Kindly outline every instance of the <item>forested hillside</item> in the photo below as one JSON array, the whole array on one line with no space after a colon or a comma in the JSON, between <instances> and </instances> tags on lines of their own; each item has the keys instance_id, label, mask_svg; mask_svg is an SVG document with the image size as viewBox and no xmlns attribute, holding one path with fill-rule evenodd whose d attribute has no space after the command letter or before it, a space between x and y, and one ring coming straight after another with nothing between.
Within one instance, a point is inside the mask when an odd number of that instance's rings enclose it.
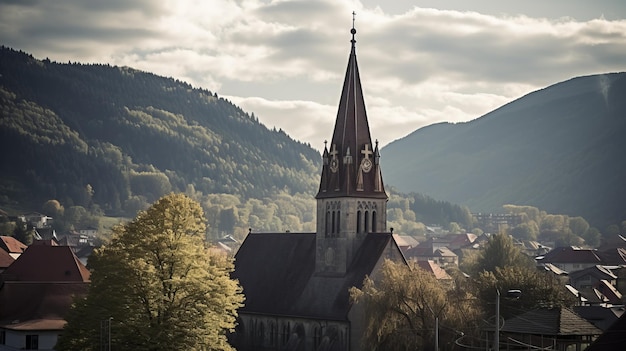
<instances>
[{"instance_id":1,"label":"forested hillside","mask_svg":"<svg viewBox=\"0 0 626 351\"><path fill-rule=\"evenodd\" d=\"M27 54L3 47L0 51L0 147L4 154L0 161L0 207L39 209L46 199L58 199L67 206L97 204L109 214L125 213L151 202L171 191L186 191L188 187L205 194L216 193L234 194L243 198L261 198L278 189L293 193L312 193L317 185L319 153L310 147L292 139L282 131L269 130L255 118L231 103L206 90L193 88L186 83L129 68L73 63L64 64L38 60Z\"/></svg>"},{"instance_id":2,"label":"forested hillside","mask_svg":"<svg viewBox=\"0 0 626 351\"><path fill-rule=\"evenodd\" d=\"M229 233L241 238L249 231L315 231L315 195L319 180L321 157L317 151L291 138L280 130L269 130L250 114L212 92L194 88L183 82L124 67L53 62L35 59L29 54L3 47L0 51L0 147L4 154L0 161L0 208L13 213L39 211L55 217L55 227L62 232L72 227L97 226L101 215L134 217L136 213L169 192L184 192L201 203L206 213L209 237L213 239ZM399 233L424 234L426 224L447 225L450 221L471 229L470 209L416 194L406 195L390 190L390 223ZM11 235L14 227L0 222L0 232Z\"/></svg>"},{"instance_id":3,"label":"forested hillside","mask_svg":"<svg viewBox=\"0 0 626 351\"><path fill-rule=\"evenodd\" d=\"M626 164L624 160L626 143L626 72L575 78L529 94L473 121L457 124L443 123L421 128L403 139L393 142L381 150L386 183L393 185L403 192L415 191L443 200L468 206L475 212L501 212L504 204L536 206L549 212L583 217L602 229L609 224L617 224L626 219L626 185Z\"/></svg>"}]
</instances>

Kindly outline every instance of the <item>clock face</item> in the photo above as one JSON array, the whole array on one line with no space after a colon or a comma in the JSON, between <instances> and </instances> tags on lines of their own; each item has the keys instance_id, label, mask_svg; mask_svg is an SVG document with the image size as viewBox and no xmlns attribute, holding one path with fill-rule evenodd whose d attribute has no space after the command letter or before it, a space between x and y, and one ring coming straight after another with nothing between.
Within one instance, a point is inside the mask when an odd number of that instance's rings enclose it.
<instances>
[{"instance_id":1,"label":"clock face","mask_svg":"<svg viewBox=\"0 0 626 351\"><path fill-rule=\"evenodd\" d=\"M325 261L326 265L332 265L332 264L334 260L334 252L333 248L329 247L326 251L325 254Z\"/></svg>"},{"instance_id":2,"label":"clock face","mask_svg":"<svg viewBox=\"0 0 626 351\"><path fill-rule=\"evenodd\" d=\"M335 158L330 161L330 170L334 173L336 173L338 169L338 160Z\"/></svg>"},{"instance_id":3,"label":"clock face","mask_svg":"<svg viewBox=\"0 0 626 351\"><path fill-rule=\"evenodd\" d=\"M361 167L364 172L367 173L372 169L372 163L370 159L363 159L361 163Z\"/></svg>"}]
</instances>

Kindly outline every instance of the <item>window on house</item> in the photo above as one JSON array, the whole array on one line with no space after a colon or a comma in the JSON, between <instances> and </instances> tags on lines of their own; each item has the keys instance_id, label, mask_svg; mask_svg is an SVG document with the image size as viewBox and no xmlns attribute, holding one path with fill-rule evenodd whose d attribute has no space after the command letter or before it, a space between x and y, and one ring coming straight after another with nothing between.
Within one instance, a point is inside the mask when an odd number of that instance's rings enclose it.
<instances>
[{"instance_id":1,"label":"window on house","mask_svg":"<svg viewBox=\"0 0 626 351\"><path fill-rule=\"evenodd\" d=\"M26 342L25 349L30 350L37 350L38 348L38 335L26 335Z\"/></svg>"}]
</instances>

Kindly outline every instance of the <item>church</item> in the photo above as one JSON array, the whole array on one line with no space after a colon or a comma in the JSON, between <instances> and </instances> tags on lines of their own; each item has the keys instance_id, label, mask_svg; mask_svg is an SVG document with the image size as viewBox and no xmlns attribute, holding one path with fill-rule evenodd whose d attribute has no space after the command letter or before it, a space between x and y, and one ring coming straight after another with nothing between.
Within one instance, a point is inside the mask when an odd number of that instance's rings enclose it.
<instances>
[{"instance_id":1,"label":"church","mask_svg":"<svg viewBox=\"0 0 626 351\"><path fill-rule=\"evenodd\" d=\"M316 233L250 233L242 244L235 257L235 268L232 277L239 280L246 298L244 307L239 310L239 324L231 339L233 345L239 350L360 350L365 325L363 308L350 302L349 289L354 286L361 287L365 276L375 277L385 259L406 262L392 235L386 228L386 207L388 198L383 185L378 142L372 144L357 62L355 32L353 26L350 53L331 143L325 145L319 190L316 196L317 206Z\"/></svg>"}]
</instances>

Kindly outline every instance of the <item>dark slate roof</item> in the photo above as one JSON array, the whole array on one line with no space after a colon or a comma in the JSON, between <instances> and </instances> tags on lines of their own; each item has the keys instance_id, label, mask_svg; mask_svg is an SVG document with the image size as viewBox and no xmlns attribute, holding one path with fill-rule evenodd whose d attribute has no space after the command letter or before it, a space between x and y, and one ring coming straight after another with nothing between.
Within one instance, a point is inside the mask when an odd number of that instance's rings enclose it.
<instances>
[{"instance_id":1,"label":"dark slate roof","mask_svg":"<svg viewBox=\"0 0 626 351\"><path fill-rule=\"evenodd\" d=\"M622 307L617 307L609 308L601 306L574 306L573 309L576 313L590 322L600 329L604 331L606 330L614 323L625 313Z\"/></svg>"},{"instance_id":2,"label":"dark slate roof","mask_svg":"<svg viewBox=\"0 0 626 351\"><path fill-rule=\"evenodd\" d=\"M614 323L587 348L586 351L620 351L624 350L626 343L626 313L625 313Z\"/></svg>"},{"instance_id":3,"label":"dark slate roof","mask_svg":"<svg viewBox=\"0 0 626 351\"><path fill-rule=\"evenodd\" d=\"M570 309L566 308L554 307L556 308L542 308L533 310L505 321L501 331L520 334L527 334L557 336L599 335L603 332L591 323L578 315Z\"/></svg>"},{"instance_id":4,"label":"dark slate roof","mask_svg":"<svg viewBox=\"0 0 626 351\"><path fill-rule=\"evenodd\" d=\"M69 282L74 281L85 282L89 281L90 274L86 267L80 262L69 247L65 246L30 245L22 255L2 273L2 279L9 281L52 282Z\"/></svg>"},{"instance_id":5,"label":"dark slate roof","mask_svg":"<svg viewBox=\"0 0 626 351\"><path fill-rule=\"evenodd\" d=\"M348 289L353 286L360 287L366 275L370 274L393 239L391 233L373 233L367 235L346 274L342 276L315 275L315 254L316 246L315 233L252 233L247 236L235 257L235 270L231 276L239 280L246 298L245 305L239 312L244 313L253 313L339 320L346 320L350 307Z\"/></svg>"},{"instance_id":6,"label":"dark slate roof","mask_svg":"<svg viewBox=\"0 0 626 351\"><path fill-rule=\"evenodd\" d=\"M604 263L604 264L609 265L626 265L626 248L611 248L613 249L608 249L599 253L599 255Z\"/></svg>"},{"instance_id":7,"label":"dark slate roof","mask_svg":"<svg viewBox=\"0 0 626 351\"><path fill-rule=\"evenodd\" d=\"M585 268L581 270L575 271L569 274L571 281L579 279L588 275L596 278L597 279L610 279L612 280L617 279L617 276L610 270L601 265L597 265Z\"/></svg>"},{"instance_id":8,"label":"dark slate roof","mask_svg":"<svg viewBox=\"0 0 626 351\"><path fill-rule=\"evenodd\" d=\"M316 198L329 198L341 196L345 196L387 199L380 170L378 145L372 144L357 61L354 35L356 31L353 27L352 31L351 50L341 95L339 106L330 148L326 147L323 153L323 165L319 191ZM365 172L360 166L365 159L369 160L370 167Z\"/></svg>"},{"instance_id":9,"label":"dark slate roof","mask_svg":"<svg viewBox=\"0 0 626 351\"><path fill-rule=\"evenodd\" d=\"M545 255L540 261L542 263L585 263L602 264L602 261L598 254L598 251L593 249L583 249L571 247L559 247L552 250Z\"/></svg>"}]
</instances>

